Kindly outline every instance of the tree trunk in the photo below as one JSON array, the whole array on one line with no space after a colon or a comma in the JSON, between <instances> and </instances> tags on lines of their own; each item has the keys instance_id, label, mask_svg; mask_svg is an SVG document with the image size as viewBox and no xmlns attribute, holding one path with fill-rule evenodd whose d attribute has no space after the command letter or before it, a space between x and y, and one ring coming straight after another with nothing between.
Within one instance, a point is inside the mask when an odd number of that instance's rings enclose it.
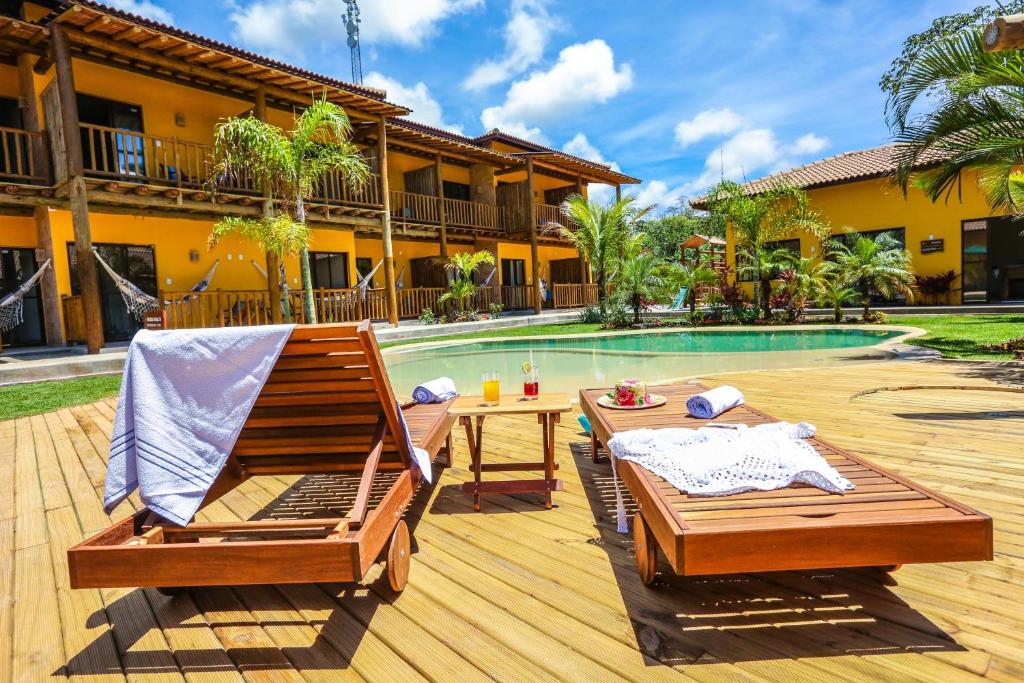
<instances>
[{"instance_id":1,"label":"tree trunk","mask_svg":"<svg viewBox=\"0 0 1024 683\"><path fill-rule=\"evenodd\" d=\"M274 250L268 250L265 255L266 267L268 275L268 295L270 307L271 320L275 324L280 324L282 321L282 291L280 277L280 256Z\"/></svg>"},{"instance_id":2,"label":"tree trunk","mask_svg":"<svg viewBox=\"0 0 1024 683\"><path fill-rule=\"evenodd\" d=\"M834 323L842 323L842 310L841 301L834 306Z\"/></svg>"},{"instance_id":3,"label":"tree trunk","mask_svg":"<svg viewBox=\"0 0 1024 683\"><path fill-rule=\"evenodd\" d=\"M634 316L633 325L639 325L641 321L640 318L641 312L642 298L638 295L634 295L632 300Z\"/></svg>"},{"instance_id":4,"label":"tree trunk","mask_svg":"<svg viewBox=\"0 0 1024 683\"><path fill-rule=\"evenodd\" d=\"M688 293L689 302L689 306L691 317L695 314L697 301L696 300L696 295L695 288L690 288L690 291Z\"/></svg>"},{"instance_id":5,"label":"tree trunk","mask_svg":"<svg viewBox=\"0 0 1024 683\"><path fill-rule=\"evenodd\" d=\"M601 304L605 301L606 297L605 286L605 277L603 271L599 271L597 279L598 287L598 303Z\"/></svg>"},{"instance_id":6,"label":"tree trunk","mask_svg":"<svg viewBox=\"0 0 1024 683\"><path fill-rule=\"evenodd\" d=\"M862 316L864 321L867 321L869 315L870 299L870 290L866 282L862 282L860 286L861 294L861 301L863 309Z\"/></svg>"},{"instance_id":7,"label":"tree trunk","mask_svg":"<svg viewBox=\"0 0 1024 683\"><path fill-rule=\"evenodd\" d=\"M300 271L304 320L306 324L317 324L316 312L313 297L308 248L304 245L300 251ZM300 193L296 198L296 216L299 223L305 226L306 222L304 199Z\"/></svg>"},{"instance_id":8,"label":"tree trunk","mask_svg":"<svg viewBox=\"0 0 1024 683\"><path fill-rule=\"evenodd\" d=\"M763 316L765 320L769 320L771 317L771 302L770 304L771 293L770 280L762 280L761 283L760 292L762 303Z\"/></svg>"}]
</instances>

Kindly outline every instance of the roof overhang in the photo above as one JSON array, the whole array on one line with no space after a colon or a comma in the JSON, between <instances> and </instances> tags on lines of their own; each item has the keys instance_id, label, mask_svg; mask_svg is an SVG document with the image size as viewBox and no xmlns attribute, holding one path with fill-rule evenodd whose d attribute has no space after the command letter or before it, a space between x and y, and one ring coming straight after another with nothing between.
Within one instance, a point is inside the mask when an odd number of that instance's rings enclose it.
<instances>
[{"instance_id":1,"label":"roof overhang","mask_svg":"<svg viewBox=\"0 0 1024 683\"><path fill-rule=\"evenodd\" d=\"M251 100L262 87L269 103L285 107L308 105L313 97L326 95L327 99L343 107L354 118L406 115L410 110L385 100L383 91L345 83L266 58L205 37L190 33L86 0L74 0L56 13L52 21L64 28L75 57L106 63L197 87Z\"/></svg>"},{"instance_id":2,"label":"roof overhang","mask_svg":"<svg viewBox=\"0 0 1024 683\"><path fill-rule=\"evenodd\" d=\"M616 171L607 166L555 151L518 152L511 155L524 159L529 158L562 173L578 177L588 182L612 185L639 184L641 180Z\"/></svg>"},{"instance_id":3,"label":"roof overhang","mask_svg":"<svg viewBox=\"0 0 1024 683\"><path fill-rule=\"evenodd\" d=\"M40 55L45 54L45 42L49 36L49 30L43 26L0 15L0 56L7 59L15 58L18 53L27 52Z\"/></svg>"},{"instance_id":4,"label":"roof overhang","mask_svg":"<svg viewBox=\"0 0 1024 683\"><path fill-rule=\"evenodd\" d=\"M504 168L522 166L524 162L514 156L459 140L457 136L415 122L396 119L388 119L386 133L389 145L393 142L403 143L414 149L421 148L426 152L440 153L456 159Z\"/></svg>"}]
</instances>

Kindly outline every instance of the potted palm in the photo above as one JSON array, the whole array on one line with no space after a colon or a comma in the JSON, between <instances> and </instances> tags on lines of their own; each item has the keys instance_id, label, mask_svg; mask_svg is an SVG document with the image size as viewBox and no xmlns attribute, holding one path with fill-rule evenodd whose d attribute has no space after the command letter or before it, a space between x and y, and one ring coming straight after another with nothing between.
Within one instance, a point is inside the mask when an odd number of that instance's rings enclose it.
<instances>
[{"instance_id":1,"label":"potted palm","mask_svg":"<svg viewBox=\"0 0 1024 683\"><path fill-rule=\"evenodd\" d=\"M465 318L469 305L479 289L473 282L473 275L481 265L486 264L494 265L495 261L494 255L488 251L462 252L451 254L444 266L450 275L449 289L438 298L438 305L452 302L460 319Z\"/></svg>"}]
</instances>

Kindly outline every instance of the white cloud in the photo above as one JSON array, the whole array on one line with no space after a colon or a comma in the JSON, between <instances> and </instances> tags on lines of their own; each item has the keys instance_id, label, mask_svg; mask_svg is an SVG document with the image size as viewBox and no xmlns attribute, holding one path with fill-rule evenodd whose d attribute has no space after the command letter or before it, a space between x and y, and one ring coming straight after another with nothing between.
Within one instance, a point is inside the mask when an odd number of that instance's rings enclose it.
<instances>
[{"instance_id":1,"label":"white cloud","mask_svg":"<svg viewBox=\"0 0 1024 683\"><path fill-rule=\"evenodd\" d=\"M740 181L753 179L759 171L773 172L790 168L801 162L797 159L821 152L829 142L825 139L812 133L805 134L792 143L786 144L780 141L774 132L766 127L739 132L709 154L705 161L705 169L699 177L685 186L691 193L702 191L722 178Z\"/></svg>"},{"instance_id":2,"label":"white cloud","mask_svg":"<svg viewBox=\"0 0 1024 683\"><path fill-rule=\"evenodd\" d=\"M629 64L622 64L616 68L613 50L602 40L597 39L572 45L561 50L557 62L547 71L535 71L524 79L512 82L503 104L484 109L480 118L486 129L499 128L508 132L515 130L537 130L539 124L577 114L593 104L603 103L631 87L633 74Z\"/></svg>"},{"instance_id":3,"label":"white cloud","mask_svg":"<svg viewBox=\"0 0 1024 683\"><path fill-rule=\"evenodd\" d=\"M442 108L439 102L430 94L429 89L425 83L418 82L411 86L407 86L378 72L372 72L367 74L364 80L365 85L385 90L389 100L400 103L413 110L412 118L418 122L457 133L462 133L462 127L444 122Z\"/></svg>"},{"instance_id":4,"label":"white cloud","mask_svg":"<svg viewBox=\"0 0 1024 683\"><path fill-rule=\"evenodd\" d=\"M170 11L158 5L150 0L104 0L107 4L117 9L137 15L145 17L167 24L173 24L173 16Z\"/></svg>"},{"instance_id":5,"label":"white cloud","mask_svg":"<svg viewBox=\"0 0 1024 683\"><path fill-rule=\"evenodd\" d=\"M251 48L285 56L302 56L310 44L326 44L336 51L344 47L346 34L343 18L344 4L335 0L258 0L243 3L239 0L234 0L229 18L233 24L235 37ZM437 24L450 16L483 6L483 0L365 0L360 4L361 14L360 34L365 43L395 43L418 48L436 31Z\"/></svg>"},{"instance_id":6,"label":"white cloud","mask_svg":"<svg viewBox=\"0 0 1024 683\"><path fill-rule=\"evenodd\" d=\"M635 206L642 207L655 206L655 213L662 212L679 203L686 195L686 187L682 185L671 187L665 182L660 180L650 180L642 185L636 192L629 192L636 198Z\"/></svg>"},{"instance_id":7,"label":"white cloud","mask_svg":"<svg viewBox=\"0 0 1024 683\"><path fill-rule=\"evenodd\" d=\"M541 60L551 34L558 26L558 21L547 13L545 0L513 0L509 19L505 26L505 48L501 58L487 60L477 65L463 83L463 88L467 90L480 90L505 81L523 72Z\"/></svg>"},{"instance_id":8,"label":"white cloud","mask_svg":"<svg viewBox=\"0 0 1024 683\"><path fill-rule=\"evenodd\" d=\"M797 155L805 155L816 154L822 151L828 145L828 140L812 133L808 133L797 139L790 148L791 153Z\"/></svg>"},{"instance_id":9,"label":"white cloud","mask_svg":"<svg viewBox=\"0 0 1024 683\"><path fill-rule=\"evenodd\" d=\"M562 146L562 150L567 153L574 155L587 160L608 165L614 170L619 171L620 167L617 163L606 160L598 149L591 143L584 133L580 132Z\"/></svg>"},{"instance_id":10,"label":"white cloud","mask_svg":"<svg viewBox=\"0 0 1024 683\"><path fill-rule=\"evenodd\" d=\"M691 119L678 122L675 128L675 138L680 145L685 147L708 137L726 135L739 129L743 123L743 119L729 108L701 111Z\"/></svg>"},{"instance_id":11,"label":"white cloud","mask_svg":"<svg viewBox=\"0 0 1024 683\"><path fill-rule=\"evenodd\" d=\"M615 191L613 186L593 183L587 186L587 196L588 200L594 202L605 205L611 203L615 197Z\"/></svg>"}]
</instances>

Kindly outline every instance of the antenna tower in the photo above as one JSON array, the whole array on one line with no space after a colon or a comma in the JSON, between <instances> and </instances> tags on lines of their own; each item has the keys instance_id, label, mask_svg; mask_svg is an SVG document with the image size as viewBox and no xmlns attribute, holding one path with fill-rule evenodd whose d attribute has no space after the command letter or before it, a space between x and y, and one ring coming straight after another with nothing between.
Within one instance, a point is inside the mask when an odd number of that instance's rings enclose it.
<instances>
[{"instance_id":1,"label":"antenna tower","mask_svg":"<svg viewBox=\"0 0 1024 683\"><path fill-rule=\"evenodd\" d=\"M346 23L347 39L347 43L350 49L352 80L355 84L362 84L363 80L362 75L360 43L359 33L360 13L357 0L344 0L346 7L346 12L343 17Z\"/></svg>"}]
</instances>

